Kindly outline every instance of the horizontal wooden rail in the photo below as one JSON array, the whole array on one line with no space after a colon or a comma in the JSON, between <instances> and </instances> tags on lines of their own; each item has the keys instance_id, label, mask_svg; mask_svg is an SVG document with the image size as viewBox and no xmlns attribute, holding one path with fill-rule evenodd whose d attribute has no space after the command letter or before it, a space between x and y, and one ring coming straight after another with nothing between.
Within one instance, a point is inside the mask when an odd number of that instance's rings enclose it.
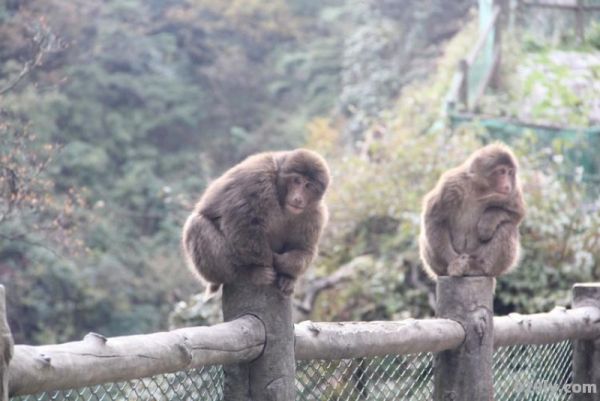
<instances>
[{"instance_id":1,"label":"horizontal wooden rail","mask_svg":"<svg viewBox=\"0 0 600 401\"><path fill-rule=\"evenodd\" d=\"M572 0L564 1L566 0L550 1L531 1L521 0L520 5L528 7L532 7L554 9L559 9L575 11L579 9L583 11L600 11L600 5L586 5L584 4L578 5L576 0Z\"/></svg>"},{"instance_id":2,"label":"horizontal wooden rail","mask_svg":"<svg viewBox=\"0 0 600 401\"><path fill-rule=\"evenodd\" d=\"M590 306L568 310L561 308L557 308L548 313L543 313L527 315L513 314L507 316L494 318L494 347L524 344L548 344L568 340L594 339L600 337L600 309Z\"/></svg>"},{"instance_id":3,"label":"horizontal wooden rail","mask_svg":"<svg viewBox=\"0 0 600 401\"><path fill-rule=\"evenodd\" d=\"M207 365L226 364L253 360L259 356L263 350L265 339L265 329L263 324L256 316L246 315L237 320L208 327L185 328L171 331L150 334L107 338L91 332L81 341L55 345L33 346L18 345L9 366L9 392L10 396L39 393L43 391L84 387L104 383L115 382L179 371Z\"/></svg>"},{"instance_id":4,"label":"horizontal wooden rail","mask_svg":"<svg viewBox=\"0 0 600 401\"><path fill-rule=\"evenodd\" d=\"M423 352L437 352L455 347L461 344L465 337L464 328L457 322L446 319L426 319L420 320L409 319L400 321L324 323L306 322L296 325L296 342L295 346L296 358L300 360L321 359L329 360L377 356L411 354Z\"/></svg>"},{"instance_id":5,"label":"horizontal wooden rail","mask_svg":"<svg viewBox=\"0 0 600 401\"><path fill-rule=\"evenodd\" d=\"M465 337L465 333L461 325L454 321L446 319L408 319L403 321L377 322L318 323L309 321L296 325L296 343L295 348L296 358L300 360L321 359L330 360L352 358L382 356L391 354L400 355L427 352L437 352L454 348L462 343ZM494 318L494 347L524 344L548 344L568 340L600 338L600 309L593 307L583 307L570 310L557 308L551 312L527 315L513 314L507 316Z\"/></svg>"},{"instance_id":6,"label":"horizontal wooden rail","mask_svg":"<svg viewBox=\"0 0 600 401\"><path fill-rule=\"evenodd\" d=\"M248 362L258 357L264 349L265 329L263 323L253 315L245 315L237 320L208 327L195 327L154 334L106 338L96 334L89 334L83 341L43 346L15 346L15 354L9 366L9 392L11 396L37 393L43 391L74 388L146 377L208 365ZM462 325L451 319L431 319L409 319L401 321L320 323L308 321L295 325L295 355L298 360L324 359L328 360L435 352L453 349L461 345L466 336ZM515 314L494 318L494 347L528 344L548 344L568 340L586 340L600 337L600 309L594 306L583 306L572 310L556 309L548 313L525 315Z\"/></svg>"}]
</instances>

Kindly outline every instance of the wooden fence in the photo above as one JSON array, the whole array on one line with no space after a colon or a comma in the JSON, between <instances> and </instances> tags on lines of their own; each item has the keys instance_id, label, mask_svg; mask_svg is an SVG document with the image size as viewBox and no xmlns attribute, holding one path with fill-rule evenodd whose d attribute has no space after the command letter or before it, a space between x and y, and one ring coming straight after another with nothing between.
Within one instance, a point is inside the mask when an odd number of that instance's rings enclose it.
<instances>
[{"instance_id":1,"label":"wooden fence","mask_svg":"<svg viewBox=\"0 0 600 401\"><path fill-rule=\"evenodd\" d=\"M479 102L488 86L498 87L499 83L499 71L502 54L502 31L507 22L514 20L514 15L519 13L519 9L528 8L551 9L562 10L575 13L575 30L579 43L583 43L585 38L585 18L588 13L600 11L600 4L586 4L584 0L515 0L515 10L508 4L511 0L493 0L492 17L486 26L481 27L477 41L467 56L460 61L449 90L446 101L446 108L449 113L458 112L470 113L476 110ZM492 48L491 54L485 54L484 50L490 43ZM481 60L492 57L482 65Z\"/></svg>"},{"instance_id":2,"label":"wooden fence","mask_svg":"<svg viewBox=\"0 0 600 401\"><path fill-rule=\"evenodd\" d=\"M462 59L459 64L458 70L454 76L451 84L446 103L446 108L450 111L458 110L461 111L471 111L475 109L486 88L492 83L497 83L498 77L501 54L501 25L500 21L502 9L496 0L492 12L492 16L487 25L481 31L477 41L469 53L466 58ZM487 63L488 65L480 69L478 79L470 78L476 63L482 56L482 50L491 42L492 44L492 59Z\"/></svg>"},{"instance_id":3,"label":"wooden fence","mask_svg":"<svg viewBox=\"0 0 600 401\"><path fill-rule=\"evenodd\" d=\"M496 317L492 315L493 279L485 277L454 278L442 277L437 284L437 318L383 322L318 323L309 321L292 325L290 299L281 296L275 288L266 290L242 286L229 286L224 289L223 306L227 322L208 327L183 328L168 332L109 338L91 332L81 341L62 344L37 346L17 345L13 349L4 309L4 288L0 288L0 334L2 354L0 371L3 385L2 401L6 401L8 397L61 389L77 388L144 377L210 365L223 365L225 372L224 399L229 401L266 400L295 400L295 360L326 360L436 352L434 376L434 400L492 400L492 353L495 348L520 344L550 344L568 340L573 340L573 383L600 386L600 345L596 342L600 335L600 284L578 284L574 286L572 309L556 309L548 313ZM575 400L597 400L600 394L579 394Z\"/></svg>"},{"instance_id":4,"label":"wooden fence","mask_svg":"<svg viewBox=\"0 0 600 401\"><path fill-rule=\"evenodd\" d=\"M519 0L518 5L522 7L538 8L543 9L552 9L563 10L575 13L575 28L577 39L581 45L585 40L585 22L584 20L587 12L600 11L600 4L586 4L584 0L538 0L534 1L528 0Z\"/></svg>"}]
</instances>

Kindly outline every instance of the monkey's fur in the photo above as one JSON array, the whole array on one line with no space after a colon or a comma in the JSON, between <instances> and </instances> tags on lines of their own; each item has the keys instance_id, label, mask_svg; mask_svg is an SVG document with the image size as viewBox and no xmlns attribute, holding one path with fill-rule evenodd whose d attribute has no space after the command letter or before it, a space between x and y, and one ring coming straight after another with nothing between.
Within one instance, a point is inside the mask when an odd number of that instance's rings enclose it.
<instances>
[{"instance_id":1,"label":"monkey's fur","mask_svg":"<svg viewBox=\"0 0 600 401\"><path fill-rule=\"evenodd\" d=\"M182 243L188 264L207 286L206 296L210 297L221 285L235 281L241 269L247 269L251 280L258 285L269 285L275 283L285 295L292 292L296 278L306 270L317 254L317 245L323 228L328 218L328 211L322 199L331 178L326 162L318 153L303 149L289 151L257 154L249 157L229 170L209 185L184 225Z\"/></svg>"},{"instance_id":2,"label":"monkey's fur","mask_svg":"<svg viewBox=\"0 0 600 401\"><path fill-rule=\"evenodd\" d=\"M433 190L424 197L421 220L420 255L425 270L432 279L442 275L459 276L470 275L497 276L513 268L518 261L520 250L520 243L518 227L525 215L525 206L517 175L518 163L512 151L507 146L500 143L495 143L477 150L463 164L444 173Z\"/></svg>"}]
</instances>

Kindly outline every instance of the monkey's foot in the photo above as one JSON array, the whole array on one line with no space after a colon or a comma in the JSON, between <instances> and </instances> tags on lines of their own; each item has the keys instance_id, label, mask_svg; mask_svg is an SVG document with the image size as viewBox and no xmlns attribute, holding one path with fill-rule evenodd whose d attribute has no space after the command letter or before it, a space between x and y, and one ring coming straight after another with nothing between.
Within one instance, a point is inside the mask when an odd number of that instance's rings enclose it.
<instances>
[{"instance_id":1,"label":"monkey's foot","mask_svg":"<svg viewBox=\"0 0 600 401\"><path fill-rule=\"evenodd\" d=\"M293 293L296 280L296 279L288 276L280 275L277 278L277 287L281 290L284 295L290 295Z\"/></svg>"},{"instance_id":2,"label":"monkey's foot","mask_svg":"<svg viewBox=\"0 0 600 401\"><path fill-rule=\"evenodd\" d=\"M448 266L448 276L464 276L469 269L470 257L468 254L461 254L451 262Z\"/></svg>"},{"instance_id":3,"label":"monkey's foot","mask_svg":"<svg viewBox=\"0 0 600 401\"><path fill-rule=\"evenodd\" d=\"M274 283L277 277L276 271L272 267L256 267L252 269L250 276L251 281L256 285L263 286L269 285Z\"/></svg>"},{"instance_id":4,"label":"monkey's foot","mask_svg":"<svg viewBox=\"0 0 600 401\"><path fill-rule=\"evenodd\" d=\"M480 257L476 257L473 263L472 269L473 271L479 273L476 275L489 276L493 276L492 271L492 267L491 263L483 257L479 256Z\"/></svg>"}]
</instances>

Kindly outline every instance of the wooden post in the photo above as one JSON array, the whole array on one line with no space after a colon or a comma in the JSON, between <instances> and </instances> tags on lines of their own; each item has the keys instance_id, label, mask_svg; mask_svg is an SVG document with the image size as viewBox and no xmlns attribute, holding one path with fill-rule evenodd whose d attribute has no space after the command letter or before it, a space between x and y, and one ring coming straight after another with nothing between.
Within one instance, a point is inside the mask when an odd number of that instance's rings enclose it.
<instances>
[{"instance_id":1,"label":"wooden post","mask_svg":"<svg viewBox=\"0 0 600 401\"><path fill-rule=\"evenodd\" d=\"M516 18L519 12L519 6L520 0L507 0L509 1L507 23L507 31L512 35L514 34L515 28L515 24Z\"/></svg>"},{"instance_id":2,"label":"wooden post","mask_svg":"<svg viewBox=\"0 0 600 401\"><path fill-rule=\"evenodd\" d=\"M595 340L576 340L573 344L573 386L577 385L582 386L582 390L588 389L594 386L595 391L583 391L573 392L572 396L573 401L595 401L600 400L600 339ZM575 308L589 306L600 308L600 283L592 283L588 284L574 284L572 292L572 307Z\"/></svg>"},{"instance_id":3,"label":"wooden post","mask_svg":"<svg viewBox=\"0 0 600 401\"><path fill-rule=\"evenodd\" d=\"M507 27L509 19L511 5L510 4L511 0L494 0L493 2L494 6L498 6L500 8L500 12L499 21L502 27L505 28Z\"/></svg>"},{"instance_id":4,"label":"wooden post","mask_svg":"<svg viewBox=\"0 0 600 401\"><path fill-rule=\"evenodd\" d=\"M584 25L584 7L583 0L577 0L576 3L576 34L579 45L583 45L585 40Z\"/></svg>"},{"instance_id":5,"label":"wooden post","mask_svg":"<svg viewBox=\"0 0 600 401\"><path fill-rule=\"evenodd\" d=\"M507 16L509 8L508 2L505 0L495 0L495 4L499 6L501 11L495 24L494 29L493 64L493 71L490 84L495 89L499 89L500 85L500 71L501 67L502 45L502 31L506 24Z\"/></svg>"},{"instance_id":6,"label":"wooden post","mask_svg":"<svg viewBox=\"0 0 600 401\"><path fill-rule=\"evenodd\" d=\"M8 325L6 310L5 289L3 285L0 285L0 401L8 401L8 366L13 354L14 345L10 329Z\"/></svg>"},{"instance_id":7,"label":"wooden post","mask_svg":"<svg viewBox=\"0 0 600 401\"><path fill-rule=\"evenodd\" d=\"M250 314L259 318L265 326L265 347L263 353L255 360L248 363L224 366L225 378L224 399L230 401L295 401L295 367L294 344L294 328L292 318L292 305L290 296L284 296L276 286L255 286L246 275L241 274L237 281L223 287L223 313L226 321L235 319L243 315Z\"/></svg>"},{"instance_id":8,"label":"wooden post","mask_svg":"<svg viewBox=\"0 0 600 401\"><path fill-rule=\"evenodd\" d=\"M465 341L456 349L441 352L436 355L435 361L434 384L434 401L441 401L455 400L460 401L491 401L493 392L492 365L493 343L493 277L448 277L438 277L437 286L437 317L455 320L462 325L466 333Z\"/></svg>"},{"instance_id":9,"label":"wooden post","mask_svg":"<svg viewBox=\"0 0 600 401\"><path fill-rule=\"evenodd\" d=\"M466 111L469 111L469 95L468 97L469 86L468 82L469 66L468 62L464 58L460 62L459 67L462 74L462 79L459 92L459 101L463 104Z\"/></svg>"}]
</instances>

